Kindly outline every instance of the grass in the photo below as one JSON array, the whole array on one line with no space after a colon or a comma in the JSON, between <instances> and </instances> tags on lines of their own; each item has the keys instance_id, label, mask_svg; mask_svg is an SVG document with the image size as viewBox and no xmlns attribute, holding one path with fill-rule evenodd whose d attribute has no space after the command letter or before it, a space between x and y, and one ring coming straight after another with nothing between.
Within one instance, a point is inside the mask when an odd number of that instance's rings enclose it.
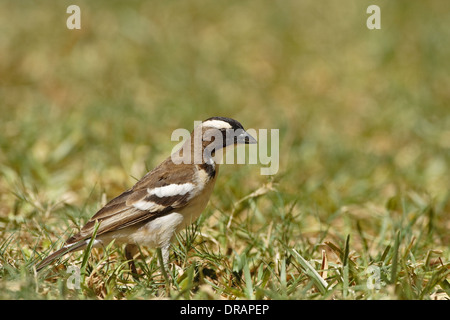
<instances>
[{"instance_id":1,"label":"grass","mask_svg":"<svg viewBox=\"0 0 450 320\"><path fill-rule=\"evenodd\" d=\"M447 5L443 2L422 3L378 1L382 16L382 30L368 30L366 9L373 1L321 1L234 1L222 2L192 1L135 1L125 4L118 1L77 1L82 11L82 30L70 31L65 26L67 2L39 4L29 1L1 3L0 115L0 299L8 299L362 299L449 299L450 170L449 61ZM139 276L132 278L122 247L116 246L68 255L38 275L33 272L34 263L60 245L107 201L127 188L167 156L175 144L169 138L175 128L192 129L193 121L217 115L236 117L247 128L280 129L280 170L275 176L261 176L258 165L223 165L210 204L196 223L176 237L170 257L169 289L159 267L156 251L140 248L146 260L138 260ZM71 265L81 268L80 289L69 289Z\"/></svg>"}]
</instances>

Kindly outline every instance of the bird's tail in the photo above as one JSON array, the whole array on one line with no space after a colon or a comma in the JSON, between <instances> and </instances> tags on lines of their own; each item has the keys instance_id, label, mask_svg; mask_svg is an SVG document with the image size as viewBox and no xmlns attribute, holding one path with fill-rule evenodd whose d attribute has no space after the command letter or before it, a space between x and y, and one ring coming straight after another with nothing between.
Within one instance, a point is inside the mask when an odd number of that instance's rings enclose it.
<instances>
[{"instance_id":1,"label":"bird's tail","mask_svg":"<svg viewBox=\"0 0 450 320\"><path fill-rule=\"evenodd\" d=\"M78 243L73 244L65 245L60 249L54 252L47 257L36 265L36 271L38 272L51 263L55 260L67 253L77 250L86 245L87 244L83 241Z\"/></svg>"}]
</instances>

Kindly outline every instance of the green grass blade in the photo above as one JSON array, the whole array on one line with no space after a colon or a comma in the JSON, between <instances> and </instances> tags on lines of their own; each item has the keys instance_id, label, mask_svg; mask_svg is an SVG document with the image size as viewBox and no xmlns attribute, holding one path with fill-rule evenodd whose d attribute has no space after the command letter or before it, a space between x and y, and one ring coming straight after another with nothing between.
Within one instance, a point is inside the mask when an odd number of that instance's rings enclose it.
<instances>
[{"instance_id":1,"label":"green grass blade","mask_svg":"<svg viewBox=\"0 0 450 320\"><path fill-rule=\"evenodd\" d=\"M246 257L245 258L245 263L244 261L243 271L246 284L247 297L252 300L254 300L255 299L254 294L253 285L251 276L248 264L248 261Z\"/></svg>"},{"instance_id":2,"label":"green grass blade","mask_svg":"<svg viewBox=\"0 0 450 320\"><path fill-rule=\"evenodd\" d=\"M398 261L399 254L400 236L400 231L398 231L396 235L394 246L393 251L394 249L392 263L391 268L390 284L395 284L397 279L397 275Z\"/></svg>"},{"instance_id":3,"label":"green grass blade","mask_svg":"<svg viewBox=\"0 0 450 320\"><path fill-rule=\"evenodd\" d=\"M89 242L86 248L84 253L82 262L81 267L81 273L83 276L84 278L84 275L90 253L94 243L100 223L96 219L95 223L92 237L91 237Z\"/></svg>"},{"instance_id":4,"label":"green grass blade","mask_svg":"<svg viewBox=\"0 0 450 320\"><path fill-rule=\"evenodd\" d=\"M342 276L343 280L343 297L346 298L348 294L349 282L349 266L347 265L346 264L343 268L343 272Z\"/></svg>"},{"instance_id":5,"label":"green grass blade","mask_svg":"<svg viewBox=\"0 0 450 320\"><path fill-rule=\"evenodd\" d=\"M302 267L308 276L314 283L316 287L320 292L323 296L328 290L327 288L328 286L327 282L323 279L309 262L305 259L294 249L288 249L291 253L296 259Z\"/></svg>"},{"instance_id":6,"label":"green grass blade","mask_svg":"<svg viewBox=\"0 0 450 320\"><path fill-rule=\"evenodd\" d=\"M343 261L343 265L344 267L348 265L349 248L350 235L347 235L346 242L345 241L345 246L342 261Z\"/></svg>"}]
</instances>

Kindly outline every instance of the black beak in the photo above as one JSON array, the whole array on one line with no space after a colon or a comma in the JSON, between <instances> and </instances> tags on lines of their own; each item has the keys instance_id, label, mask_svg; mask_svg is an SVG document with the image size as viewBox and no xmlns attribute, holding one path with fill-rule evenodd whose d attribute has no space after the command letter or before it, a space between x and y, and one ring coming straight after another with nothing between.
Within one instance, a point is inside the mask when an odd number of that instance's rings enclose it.
<instances>
[{"instance_id":1,"label":"black beak","mask_svg":"<svg viewBox=\"0 0 450 320\"><path fill-rule=\"evenodd\" d=\"M245 131L242 132L242 133L237 136L237 144L257 144L257 140Z\"/></svg>"}]
</instances>

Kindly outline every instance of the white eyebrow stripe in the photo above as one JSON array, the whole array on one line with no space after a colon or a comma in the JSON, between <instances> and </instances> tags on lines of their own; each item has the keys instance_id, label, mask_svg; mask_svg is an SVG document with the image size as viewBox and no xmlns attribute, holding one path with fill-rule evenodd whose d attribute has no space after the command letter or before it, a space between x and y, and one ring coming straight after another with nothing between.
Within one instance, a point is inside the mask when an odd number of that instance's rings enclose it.
<instances>
[{"instance_id":1,"label":"white eyebrow stripe","mask_svg":"<svg viewBox=\"0 0 450 320\"><path fill-rule=\"evenodd\" d=\"M165 186L152 189L148 188L147 191L150 195L155 195L160 198L180 195L184 195L189 192L193 190L194 186L192 183L185 183L183 184L172 184Z\"/></svg>"},{"instance_id":2,"label":"white eyebrow stripe","mask_svg":"<svg viewBox=\"0 0 450 320\"><path fill-rule=\"evenodd\" d=\"M202 123L202 126L207 127L212 127L218 129L231 129L232 127L229 123L221 120L209 120Z\"/></svg>"}]
</instances>

